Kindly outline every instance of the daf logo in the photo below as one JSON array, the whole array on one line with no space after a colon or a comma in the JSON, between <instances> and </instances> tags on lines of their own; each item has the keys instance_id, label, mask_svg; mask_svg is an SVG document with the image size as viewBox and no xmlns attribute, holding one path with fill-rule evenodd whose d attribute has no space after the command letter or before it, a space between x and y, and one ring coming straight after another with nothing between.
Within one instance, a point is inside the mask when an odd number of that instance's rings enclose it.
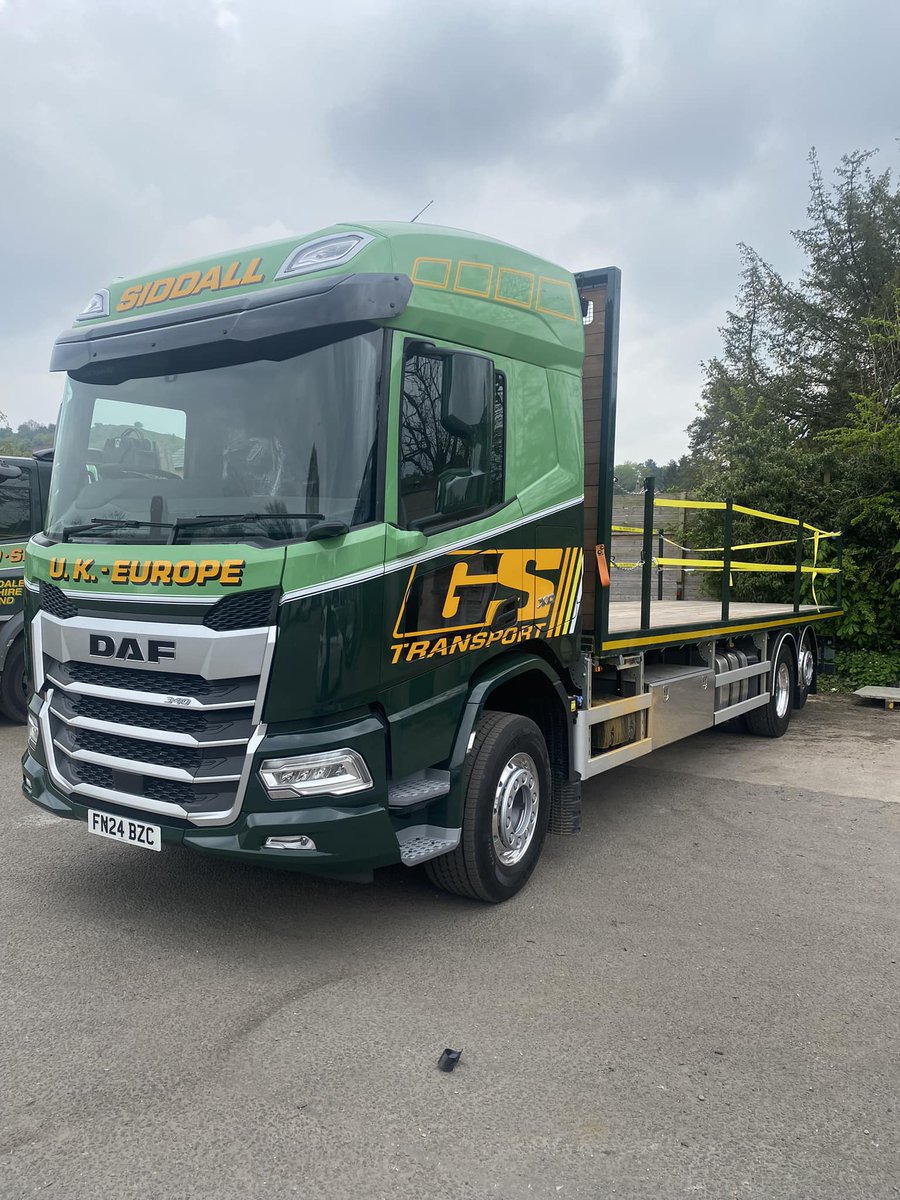
<instances>
[{"instance_id":1,"label":"daf logo","mask_svg":"<svg viewBox=\"0 0 900 1200\"><path fill-rule=\"evenodd\" d=\"M89 640L89 652L91 656L128 661L158 663L163 660L174 660L176 656L176 642L149 639L144 647L138 639L133 637L124 637L118 641L113 636L98 634L91 634Z\"/></svg>"}]
</instances>

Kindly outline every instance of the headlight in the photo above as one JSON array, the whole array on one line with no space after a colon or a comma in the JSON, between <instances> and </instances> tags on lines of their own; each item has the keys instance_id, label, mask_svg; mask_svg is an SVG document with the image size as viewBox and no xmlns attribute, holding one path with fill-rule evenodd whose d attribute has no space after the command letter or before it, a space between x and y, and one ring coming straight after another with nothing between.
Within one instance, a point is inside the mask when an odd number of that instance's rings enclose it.
<instances>
[{"instance_id":1,"label":"headlight","mask_svg":"<svg viewBox=\"0 0 900 1200\"><path fill-rule=\"evenodd\" d=\"M27 739L29 747L33 749L37 747L39 741L40 733L38 718L32 711L27 712L27 724L28 730Z\"/></svg>"},{"instance_id":2,"label":"headlight","mask_svg":"<svg viewBox=\"0 0 900 1200\"><path fill-rule=\"evenodd\" d=\"M372 779L364 760L357 752L349 748L316 754L265 760L260 767L260 776L270 797L276 799L325 794L344 795L372 788Z\"/></svg>"}]
</instances>

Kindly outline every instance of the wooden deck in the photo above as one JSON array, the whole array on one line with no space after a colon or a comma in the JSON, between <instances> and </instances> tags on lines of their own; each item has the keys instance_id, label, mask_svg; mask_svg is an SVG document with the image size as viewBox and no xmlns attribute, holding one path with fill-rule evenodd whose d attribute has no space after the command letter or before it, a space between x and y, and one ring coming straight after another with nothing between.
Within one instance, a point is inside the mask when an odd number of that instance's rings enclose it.
<instances>
[{"instance_id":1,"label":"wooden deck","mask_svg":"<svg viewBox=\"0 0 900 1200\"><path fill-rule=\"evenodd\" d=\"M671 643L680 636L671 631L684 630L689 641L691 633L703 633L707 636L737 628L757 627L764 628L769 624L784 625L805 620L822 620L838 615L841 609L801 604L799 616L793 612L793 605L746 602L735 602L730 605L729 619L724 623L721 618L721 604L717 601L686 600L682 601L655 601L651 602L650 630L641 630L641 604L636 601L610 602L608 635L603 648L617 649L629 645L645 645L653 643ZM659 637L654 636L654 631L660 631Z\"/></svg>"}]
</instances>

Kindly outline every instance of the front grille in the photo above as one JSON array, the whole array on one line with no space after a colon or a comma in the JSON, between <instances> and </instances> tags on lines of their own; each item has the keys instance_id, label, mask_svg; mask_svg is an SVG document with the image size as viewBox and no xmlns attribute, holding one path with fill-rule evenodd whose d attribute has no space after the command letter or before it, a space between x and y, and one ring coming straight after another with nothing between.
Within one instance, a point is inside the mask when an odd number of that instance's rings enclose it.
<instances>
[{"instance_id":1,"label":"front grille","mask_svg":"<svg viewBox=\"0 0 900 1200\"><path fill-rule=\"evenodd\" d=\"M229 808L231 798L227 792L209 785L204 787L150 777L131 776L123 780L124 773L99 764L76 762L62 769L68 774L72 784L82 783L92 787L118 792L124 799L131 795L138 796L164 803L175 804L188 811L211 811ZM136 780L141 786L133 791L125 785Z\"/></svg>"},{"instance_id":2,"label":"front grille","mask_svg":"<svg viewBox=\"0 0 900 1200\"><path fill-rule=\"evenodd\" d=\"M99 731L80 729L72 735L75 748L122 759L130 759L161 766L177 768L196 773L202 765L201 751L185 747L124 737Z\"/></svg>"},{"instance_id":3,"label":"front grille","mask_svg":"<svg viewBox=\"0 0 900 1200\"><path fill-rule=\"evenodd\" d=\"M207 731L208 718L195 710L173 707L151 706L111 700L93 696L77 695L71 700L71 710L74 715L115 724L134 725L149 727L162 732L175 732L198 736Z\"/></svg>"},{"instance_id":4,"label":"front grille","mask_svg":"<svg viewBox=\"0 0 900 1200\"><path fill-rule=\"evenodd\" d=\"M198 675L182 674L152 670L142 670L76 661L61 663L49 657L45 659L47 675L52 684L66 691L79 684L166 697L195 698L205 707L252 706L258 692L258 677L208 680ZM190 706L172 703L173 711ZM140 695L136 694L135 701L140 703Z\"/></svg>"},{"instance_id":5,"label":"front grille","mask_svg":"<svg viewBox=\"0 0 900 1200\"><path fill-rule=\"evenodd\" d=\"M253 717L260 688L260 675L213 679L143 666L133 667L75 660L59 661L48 652L48 643L65 647L65 641L44 640L45 697L49 699L48 718L52 753L57 771L76 793L89 800L91 787L117 794L120 803L139 810L145 801L175 805L192 813L218 813L234 810L250 741L256 728ZM203 654L193 661L210 662L220 670L246 658L246 637L255 638L261 671L267 637L264 627L254 634L240 634L242 650L232 658L228 644L229 632L216 632L214 652L206 645L210 635L204 630ZM190 634L182 633L186 645L190 650ZM165 774L183 774L182 778L166 779Z\"/></svg>"},{"instance_id":6,"label":"front grille","mask_svg":"<svg viewBox=\"0 0 900 1200\"><path fill-rule=\"evenodd\" d=\"M224 597L213 606L203 619L203 624L216 631L234 631L260 627L272 624L278 593L275 588L255 591L238 593Z\"/></svg>"},{"instance_id":7,"label":"front grille","mask_svg":"<svg viewBox=\"0 0 900 1200\"><path fill-rule=\"evenodd\" d=\"M70 662L63 665L72 681L98 686L138 691L150 691L192 696L199 698L208 696L222 688L224 684L234 681L209 681L200 676L158 671L140 671L132 669L85 662Z\"/></svg>"},{"instance_id":8,"label":"front grille","mask_svg":"<svg viewBox=\"0 0 900 1200\"><path fill-rule=\"evenodd\" d=\"M43 610L60 619L69 619L75 617L78 611L74 603L66 597L64 593L56 586L45 581L39 581L39 598L40 606Z\"/></svg>"}]
</instances>

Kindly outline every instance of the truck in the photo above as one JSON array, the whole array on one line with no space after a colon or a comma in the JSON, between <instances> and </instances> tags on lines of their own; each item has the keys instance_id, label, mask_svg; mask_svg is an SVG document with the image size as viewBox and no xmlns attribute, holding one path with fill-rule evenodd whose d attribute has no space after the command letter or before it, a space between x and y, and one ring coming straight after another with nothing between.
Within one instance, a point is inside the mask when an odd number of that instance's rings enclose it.
<instances>
[{"instance_id":1,"label":"truck","mask_svg":"<svg viewBox=\"0 0 900 1200\"><path fill-rule=\"evenodd\" d=\"M30 536L44 526L53 450L36 450L32 456L0 456L0 713L14 723L25 724L27 711L26 702L24 626L24 585L25 547Z\"/></svg>"},{"instance_id":2,"label":"truck","mask_svg":"<svg viewBox=\"0 0 900 1200\"><path fill-rule=\"evenodd\" d=\"M646 484L641 600L616 601L612 506L621 276L615 267L575 272L491 238L435 225L349 223L118 282L97 292L52 349L51 369L65 374L46 522L27 547L25 580L30 686L23 794L52 813L86 822L90 833L159 853L176 844L233 859L359 880L390 864L421 865L441 889L496 903L515 895L533 873L547 836L580 831L583 782L695 732L738 719L759 736L780 736L816 684L822 624L840 614L839 538L801 518L757 513L731 498L719 502L724 534L717 559L695 559L721 578L721 595L701 601L661 601L651 596L651 574L671 561L654 549L654 483ZM740 599L742 571L783 571L794 595L778 602ZM780 521L766 567L739 540L744 521Z\"/></svg>"}]
</instances>

